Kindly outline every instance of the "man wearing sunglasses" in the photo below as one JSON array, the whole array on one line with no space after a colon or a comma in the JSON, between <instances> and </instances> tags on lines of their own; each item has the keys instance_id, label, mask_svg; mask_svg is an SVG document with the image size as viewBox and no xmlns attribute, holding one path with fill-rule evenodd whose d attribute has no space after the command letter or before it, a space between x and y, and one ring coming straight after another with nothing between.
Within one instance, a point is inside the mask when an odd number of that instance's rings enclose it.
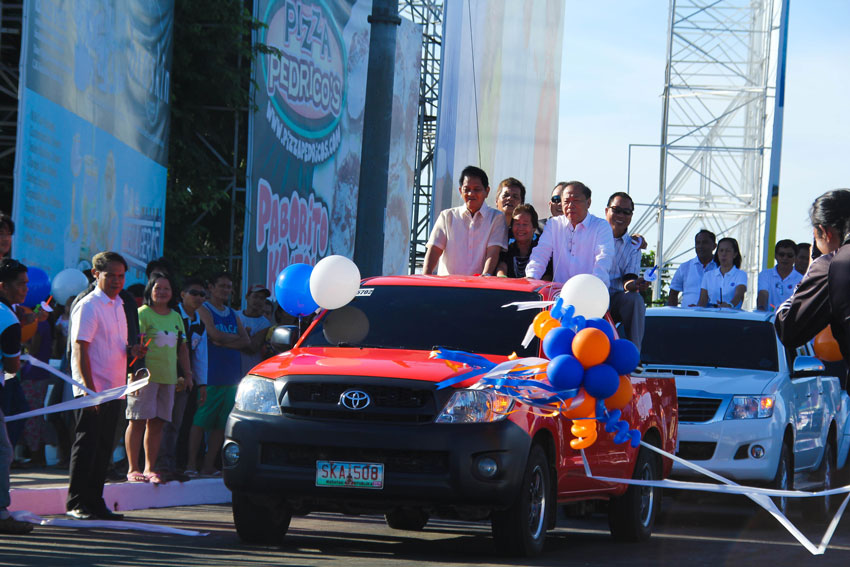
<instances>
[{"instance_id":1,"label":"man wearing sunglasses","mask_svg":"<svg viewBox=\"0 0 850 567\"><path fill-rule=\"evenodd\" d=\"M606 221L588 213L591 202L591 190L580 181L571 181L566 183L560 196L564 215L550 218L526 268L526 276L538 280L544 273L551 258L554 269L553 281L564 283L572 276L580 274L591 274L597 276L607 286L609 282L609 273L614 253L614 243L611 229Z\"/></svg>"},{"instance_id":2,"label":"man wearing sunglasses","mask_svg":"<svg viewBox=\"0 0 850 567\"><path fill-rule=\"evenodd\" d=\"M641 293L650 286L639 274L641 261L640 242L636 242L627 232L633 216L634 204L630 196L623 192L617 192L609 197L606 213L606 218L613 232L615 253L609 273L610 277L609 291L610 299L609 311L615 323L620 323L620 334L635 344L640 351L644 331L645 319L645 303Z\"/></svg>"},{"instance_id":3,"label":"man wearing sunglasses","mask_svg":"<svg viewBox=\"0 0 850 567\"><path fill-rule=\"evenodd\" d=\"M787 238L776 243L775 248L775 254L776 266L760 272L758 279L757 310L775 311L786 299L790 297L804 276L795 269L796 251L796 243Z\"/></svg>"},{"instance_id":4,"label":"man wearing sunglasses","mask_svg":"<svg viewBox=\"0 0 850 567\"><path fill-rule=\"evenodd\" d=\"M205 327L197 311L208 296L202 279L195 277L187 277L184 282L181 293L181 301L178 305L178 311L183 321L185 334L190 356L190 363L194 382L198 390L197 398L186 389L179 379L174 399L171 422L164 425L156 469L163 473L165 480L175 480L184 481L190 478L178 471L187 463L188 427L183 428L183 422L191 424L198 403L203 403L206 398L207 372L207 336Z\"/></svg>"}]
</instances>

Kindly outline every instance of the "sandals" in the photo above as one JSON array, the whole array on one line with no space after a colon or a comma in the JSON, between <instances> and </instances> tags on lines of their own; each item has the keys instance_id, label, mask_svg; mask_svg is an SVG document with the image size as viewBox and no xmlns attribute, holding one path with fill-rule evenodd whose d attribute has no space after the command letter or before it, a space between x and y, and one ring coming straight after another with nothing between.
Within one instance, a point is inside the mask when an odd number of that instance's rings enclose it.
<instances>
[{"instance_id":1,"label":"sandals","mask_svg":"<svg viewBox=\"0 0 850 567\"><path fill-rule=\"evenodd\" d=\"M140 472L129 472L127 475L127 482L132 482L136 483L143 482L147 482L147 476Z\"/></svg>"},{"instance_id":2,"label":"sandals","mask_svg":"<svg viewBox=\"0 0 850 567\"><path fill-rule=\"evenodd\" d=\"M155 485L165 484L165 481L161 478L159 474L155 472L151 472L153 473L142 475L145 477L145 481Z\"/></svg>"}]
</instances>

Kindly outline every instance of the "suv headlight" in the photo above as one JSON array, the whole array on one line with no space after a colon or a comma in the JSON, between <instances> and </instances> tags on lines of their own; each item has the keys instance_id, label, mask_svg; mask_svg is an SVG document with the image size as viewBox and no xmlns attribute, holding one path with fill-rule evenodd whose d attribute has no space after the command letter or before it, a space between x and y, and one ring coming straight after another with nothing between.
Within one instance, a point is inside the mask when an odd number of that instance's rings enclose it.
<instances>
[{"instance_id":1,"label":"suv headlight","mask_svg":"<svg viewBox=\"0 0 850 567\"><path fill-rule=\"evenodd\" d=\"M727 411L724 419L728 420L735 419L754 419L769 418L772 416L775 402L774 396L734 396Z\"/></svg>"},{"instance_id":2,"label":"suv headlight","mask_svg":"<svg viewBox=\"0 0 850 567\"><path fill-rule=\"evenodd\" d=\"M489 390L460 390L455 392L445 406L436 420L437 423L485 423L499 421L505 418L513 405L513 399Z\"/></svg>"},{"instance_id":3,"label":"suv headlight","mask_svg":"<svg viewBox=\"0 0 850 567\"><path fill-rule=\"evenodd\" d=\"M273 380L254 376L247 376L241 380L237 390L235 402L235 408L242 411L274 415L282 415L275 391Z\"/></svg>"}]
</instances>

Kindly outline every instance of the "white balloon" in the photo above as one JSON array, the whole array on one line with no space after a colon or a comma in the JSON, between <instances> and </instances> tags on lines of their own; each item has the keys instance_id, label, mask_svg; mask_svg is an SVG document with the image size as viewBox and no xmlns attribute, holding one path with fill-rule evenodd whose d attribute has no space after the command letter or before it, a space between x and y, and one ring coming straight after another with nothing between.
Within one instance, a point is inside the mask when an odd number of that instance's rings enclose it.
<instances>
[{"instance_id":1,"label":"white balloon","mask_svg":"<svg viewBox=\"0 0 850 567\"><path fill-rule=\"evenodd\" d=\"M561 291L561 296L565 305L573 305L575 309L575 315L580 315L586 318L603 318L609 306L609 293L607 287L602 280L592 274L580 274L570 278L564 285Z\"/></svg>"},{"instance_id":2,"label":"white balloon","mask_svg":"<svg viewBox=\"0 0 850 567\"><path fill-rule=\"evenodd\" d=\"M354 262L344 256L336 255L331 255L319 261L314 268L310 276L310 292L315 302L321 307L327 309L336 309L349 303L355 296L359 288L361 276L358 268Z\"/></svg>"},{"instance_id":3,"label":"white balloon","mask_svg":"<svg viewBox=\"0 0 850 567\"><path fill-rule=\"evenodd\" d=\"M68 268L59 272L53 279L51 285L51 294L58 304L66 305L67 302L88 287L88 279L80 270L73 268Z\"/></svg>"}]
</instances>

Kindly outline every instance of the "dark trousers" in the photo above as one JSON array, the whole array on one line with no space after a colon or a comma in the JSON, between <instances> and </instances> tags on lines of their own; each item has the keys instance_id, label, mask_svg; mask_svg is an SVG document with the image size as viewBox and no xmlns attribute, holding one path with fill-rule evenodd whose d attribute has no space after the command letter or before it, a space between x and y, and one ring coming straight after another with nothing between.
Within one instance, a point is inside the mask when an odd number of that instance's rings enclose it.
<instances>
[{"instance_id":1,"label":"dark trousers","mask_svg":"<svg viewBox=\"0 0 850 567\"><path fill-rule=\"evenodd\" d=\"M120 400L114 400L100 405L97 411L93 408L87 408L74 411L76 425L74 442L71 450L69 474L70 478L66 508L70 510L82 506L93 512L101 511L106 508L102 495L109 463L112 455L115 430L121 408Z\"/></svg>"}]
</instances>

